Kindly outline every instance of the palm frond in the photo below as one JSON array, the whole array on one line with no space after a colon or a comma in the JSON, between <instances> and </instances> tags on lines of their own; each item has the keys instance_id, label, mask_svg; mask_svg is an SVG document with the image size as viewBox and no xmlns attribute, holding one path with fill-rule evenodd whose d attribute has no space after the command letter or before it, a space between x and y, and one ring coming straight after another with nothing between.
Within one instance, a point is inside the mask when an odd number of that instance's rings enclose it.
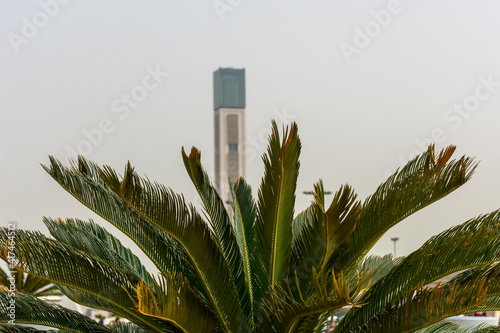
<instances>
[{"instance_id":1,"label":"palm frond","mask_svg":"<svg viewBox=\"0 0 500 333\"><path fill-rule=\"evenodd\" d=\"M437 156L434 152L434 145L430 145L426 152L407 163L407 165L389 177L387 181L380 185L374 194L367 198L363 204L356 230L342 245L337 252L337 258L333 258L332 266L337 270L344 270L352 269L384 234L389 229L407 217L450 193L468 181L473 173L477 164L470 158L464 156L457 160L450 160L456 147L450 146L442 150Z\"/></svg>"},{"instance_id":2,"label":"palm frond","mask_svg":"<svg viewBox=\"0 0 500 333\"><path fill-rule=\"evenodd\" d=\"M15 256L19 261L16 267L19 270L44 279L56 284L88 294L101 300L103 305L102 309L114 312L133 320L152 330L161 331L162 326L149 321L145 321L143 316L134 311L134 304L130 296L135 294L134 287L125 274L93 258L89 258L67 245L48 238L38 232L27 232L18 228L16 232L17 242L14 250ZM0 227L0 248L4 248L8 239L8 230ZM2 258L6 260L6 253L2 252Z\"/></svg>"},{"instance_id":3,"label":"palm frond","mask_svg":"<svg viewBox=\"0 0 500 333\"><path fill-rule=\"evenodd\" d=\"M255 247L255 243L254 239L255 231L256 206L252 194L251 187L247 184L243 178L240 178L234 186L230 186L232 197L232 204L236 239L243 261L243 265L245 277L245 282L249 291L251 306L251 312L253 315L255 304L253 293L254 293L253 286L254 274L252 257Z\"/></svg>"},{"instance_id":4,"label":"palm frond","mask_svg":"<svg viewBox=\"0 0 500 333\"><path fill-rule=\"evenodd\" d=\"M246 279L242 256L238 246L234 229L224 204L218 193L212 184L206 172L201 165L201 154L194 146L188 157L183 148L182 155L186 169L200 196L214 234L214 239L219 249L228 265L239 295L242 308L246 315L249 316L251 311L251 291Z\"/></svg>"},{"instance_id":5,"label":"palm frond","mask_svg":"<svg viewBox=\"0 0 500 333\"><path fill-rule=\"evenodd\" d=\"M92 333L99 333L97 332L107 333L112 332L107 328L99 324L90 318L72 310L67 309L59 305L45 302L31 295L20 293L16 293L13 297L6 288L0 288L0 322L6 323L10 320L14 319L14 323L19 323L43 325L66 330L73 332L83 333L87 332ZM13 318L9 316L10 312L11 300L15 300ZM19 332L31 332L28 330L24 330L17 326L13 326L17 329L21 329ZM17 332L13 329L7 332ZM1 328L6 329L6 325Z\"/></svg>"},{"instance_id":6,"label":"palm frond","mask_svg":"<svg viewBox=\"0 0 500 333\"><path fill-rule=\"evenodd\" d=\"M200 332L214 332L218 323L217 317L207 308L194 292L190 289L188 280L181 275L167 274L166 276L162 276L159 281L154 280L154 289L150 286L142 282L138 285L137 291L138 295L138 311L145 315L169 322L183 332L191 332L195 333Z\"/></svg>"},{"instance_id":7,"label":"palm frond","mask_svg":"<svg viewBox=\"0 0 500 333\"><path fill-rule=\"evenodd\" d=\"M197 275L183 248L177 241L141 216L120 198L120 179L114 170L107 166L100 168L94 163L79 156L77 163L73 162L70 168L65 167L58 161L50 156L50 167L43 166L46 171L67 191L79 201L120 230L138 245L162 273L173 272L182 272L190 281L202 298L206 299L205 291L202 287Z\"/></svg>"},{"instance_id":8,"label":"palm frond","mask_svg":"<svg viewBox=\"0 0 500 333\"><path fill-rule=\"evenodd\" d=\"M45 217L43 221L49 230L50 234L57 240L83 252L89 257L97 259L118 270L126 274L133 283L143 280L152 286L152 278L137 256L136 256L127 248L123 246L119 240L104 229L92 221L87 222L77 219L53 219Z\"/></svg>"},{"instance_id":9,"label":"palm frond","mask_svg":"<svg viewBox=\"0 0 500 333\"><path fill-rule=\"evenodd\" d=\"M265 172L258 195L258 210L256 224L255 268L259 286L259 295L266 292L282 279L289 266L292 243L292 226L294 211L296 183L298 174L299 164L298 159L301 145L297 133L297 126L294 122L286 131L281 142L277 126L273 121L273 130L269 140L268 154L263 157Z\"/></svg>"},{"instance_id":10,"label":"palm frond","mask_svg":"<svg viewBox=\"0 0 500 333\"><path fill-rule=\"evenodd\" d=\"M370 294L366 300L369 305L350 311L346 317L342 320L339 326L346 329L354 329L362 326L374 317L384 311L385 307L400 297L409 293L414 289L428 284L452 273L475 266L488 264L500 260L500 244L498 240L500 236L500 211L496 211L487 215L479 216L429 239L422 247L399 262L389 273L370 288Z\"/></svg>"},{"instance_id":11,"label":"palm frond","mask_svg":"<svg viewBox=\"0 0 500 333\"><path fill-rule=\"evenodd\" d=\"M345 242L348 236L352 234L359 220L360 208L360 202L356 200L356 195L353 190L349 185L345 185L336 193L329 208L324 213L325 222L324 223L324 233L325 237L324 252L319 271L324 272L334 268L333 265L334 254L340 245ZM324 192L321 180L316 186L318 194Z\"/></svg>"}]
</instances>

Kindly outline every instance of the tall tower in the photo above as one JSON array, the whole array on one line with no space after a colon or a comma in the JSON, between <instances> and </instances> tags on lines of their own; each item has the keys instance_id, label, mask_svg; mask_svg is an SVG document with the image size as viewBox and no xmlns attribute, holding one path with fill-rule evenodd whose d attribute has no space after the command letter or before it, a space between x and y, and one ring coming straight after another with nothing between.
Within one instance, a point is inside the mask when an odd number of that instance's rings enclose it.
<instances>
[{"instance_id":1,"label":"tall tower","mask_svg":"<svg viewBox=\"0 0 500 333\"><path fill-rule=\"evenodd\" d=\"M243 152L245 121L245 69L220 68L213 73L214 97L214 132L215 154L215 185L227 207L232 200L229 185L228 179L235 183L239 177L244 176L245 172L245 158Z\"/></svg>"}]
</instances>

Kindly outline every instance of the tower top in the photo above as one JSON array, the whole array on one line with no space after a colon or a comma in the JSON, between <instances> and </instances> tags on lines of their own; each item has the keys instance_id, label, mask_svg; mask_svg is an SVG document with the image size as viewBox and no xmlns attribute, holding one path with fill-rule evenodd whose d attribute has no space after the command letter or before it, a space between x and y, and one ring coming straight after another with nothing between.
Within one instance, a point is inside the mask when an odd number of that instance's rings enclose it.
<instances>
[{"instance_id":1,"label":"tower top","mask_svg":"<svg viewBox=\"0 0 500 333\"><path fill-rule=\"evenodd\" d=\"M214 97L214 110L222 108L237 108L244 109L246 104L245 99L245 69L224 68L220 68L213 73Z\"/></svg>"}]
</instances>

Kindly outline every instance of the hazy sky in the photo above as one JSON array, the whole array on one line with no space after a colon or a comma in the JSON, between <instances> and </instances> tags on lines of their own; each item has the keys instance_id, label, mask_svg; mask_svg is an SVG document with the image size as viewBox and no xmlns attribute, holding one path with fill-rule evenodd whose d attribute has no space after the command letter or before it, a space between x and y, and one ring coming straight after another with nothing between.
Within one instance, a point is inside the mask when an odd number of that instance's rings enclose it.
<instances>
[{"instance_id":1,"label":"hazy sky","mask_svg":"<svg viewBox=\"0 0 500 333\"><path fill-rule=\"evenodd\" d=\"M16 220L23 229L39 229L48 234L41 216L92 218L115 232L113 228L75 200L44 172L39 163L48 163L48 154L64 161L76 151L101 164L108 164L121 171L129 159L138 172L184 193L189 202L197 198L183 166L180 150L194 145L202 150L202 163L213 174L213 127L212 72L220 67L245 68L247 89L246 132L248 143L247 179L256 194L263 171L261 158L272 118L287 123L297 121L303 146L296 207L296 212L306 208L311 198L300 193L322 177L327 190L336 191L344 182L353 185L362 200L372 193L387 175L432 141L438 141L437 146L458 145L457 155L475 155L481 162L472 180L461 189L390 230L374 249L378 255L393 251L390 237L399 237L398 255L407 255L431 236L475 216L500 208L500 39L500 3L496 1L293 1L232 0L176 1L82 1L77 0L1 1L0 13L0 224Z\"/></svg>"}]
</instances>

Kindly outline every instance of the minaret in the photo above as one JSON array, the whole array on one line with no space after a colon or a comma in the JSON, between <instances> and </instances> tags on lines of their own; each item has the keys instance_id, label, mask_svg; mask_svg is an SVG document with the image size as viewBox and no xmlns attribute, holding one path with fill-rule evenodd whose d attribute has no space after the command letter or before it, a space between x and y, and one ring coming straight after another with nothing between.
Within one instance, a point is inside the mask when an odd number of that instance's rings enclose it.
<instances>
[{"instance_id":1,"label":"minaret","mask_svg":"<svg viewBox=\"0 0 500 333\"><path fill-rule=\"evenodd\" d=\"M215 160L215 185L222 199L226 203L226 207L230 211L229 207L232 200L229 185L229 178L234 184L239 177L244 177L245 171L245 158L243 152L245 121L245 69L220 68L213 73L214 95L214 128Z\"/></svg>"}]
</instances>

